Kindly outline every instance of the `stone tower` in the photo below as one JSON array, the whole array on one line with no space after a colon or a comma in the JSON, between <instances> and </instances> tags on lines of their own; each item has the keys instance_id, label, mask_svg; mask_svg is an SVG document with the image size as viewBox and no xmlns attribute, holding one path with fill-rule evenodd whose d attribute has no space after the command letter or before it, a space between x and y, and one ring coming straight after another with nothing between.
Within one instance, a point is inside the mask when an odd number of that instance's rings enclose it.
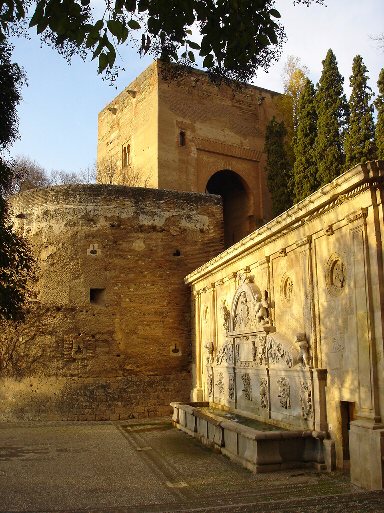
<instances>
[{"instance_id":1,"label":"stone tower","mask_svg":"<svg viewBox=\"0 0 384 513\"><path fill-rule=\"evenodd\" d=\"M248 85L240 88L213 84L205 72L193 71L174 80L167 79L164 75L161 62L157 61L151 65L108 105L99 113L98 156L98 182L184 191L219 194L223 198L226 246L231 245L271 218L270 201L264 172L265 156L263 152L266 125L276 112L274 101L279 93Z\"/></svg>"}]
</instances>

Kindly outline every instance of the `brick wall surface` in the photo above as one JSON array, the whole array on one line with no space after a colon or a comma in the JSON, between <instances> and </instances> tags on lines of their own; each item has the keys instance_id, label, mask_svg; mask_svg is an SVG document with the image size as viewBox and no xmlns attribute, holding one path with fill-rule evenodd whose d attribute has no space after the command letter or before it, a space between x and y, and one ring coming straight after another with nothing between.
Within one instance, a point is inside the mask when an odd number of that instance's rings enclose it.
<instances>
[{"instance_id":1,"label":"brick wall surface","mask_svg":"<svg viewBox=\"0 0 384 513\"><path fill-rule=\"evenodd\" d=\"M51 418L95 419L155 415L167 411L170 400L187 400L190 388L191 331L190 314L190 292L183 280L186 274L220 252L223 242L222 205L219 197L208 195L102 185L65 186L29 191L13 199L12 203L17 226L31 242L39 264L38 281L34 287L35 297L25 321L21 326L4 325L0 339L3 349L0 419Z\"/></svg>"}]
</instances>

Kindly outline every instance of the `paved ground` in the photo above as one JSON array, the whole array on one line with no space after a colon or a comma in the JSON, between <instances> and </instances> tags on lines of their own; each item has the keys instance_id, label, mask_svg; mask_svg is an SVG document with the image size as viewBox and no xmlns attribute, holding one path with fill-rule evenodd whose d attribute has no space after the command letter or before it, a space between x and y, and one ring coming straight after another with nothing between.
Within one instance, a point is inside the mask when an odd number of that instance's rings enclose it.
<instances>
[{"instance_id":1,"label":"paved ground","mask_svg":"<svg viewBox=\"0 0 384 513\"><path fill-rule=\"evenodd\" d=\"M174 429L166 419L157 419L145 422L133 421L113 423L46 423L0 424L0 512L79 513L161 513L169 512L230 513L384 513L384 492L365 492L350 485L346 475L321 473L298 470L256 475L201 446L193 439Z\"/></svg>"}]
</instances>

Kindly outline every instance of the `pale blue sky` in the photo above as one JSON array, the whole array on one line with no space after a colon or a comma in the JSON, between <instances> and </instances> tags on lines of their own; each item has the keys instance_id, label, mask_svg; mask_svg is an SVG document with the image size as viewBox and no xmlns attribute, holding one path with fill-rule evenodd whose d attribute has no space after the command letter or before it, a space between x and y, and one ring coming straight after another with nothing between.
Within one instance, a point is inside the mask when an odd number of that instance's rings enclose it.
<instances>
[{"instance_id":1,"label":"pale blue sky","mask_svg":"<svg viewBox=\"0 0 384 513\"><path fill-rule=\"evenodd\" d=\"M13 155L23 154L36 161L48 170L57 169L76 172L92 164L96 158L97 132L97 113L137 76L152 60L148 57L140 59L136 51L121 47L120 51L126 71L120 73L118 80L112 87L98 75L96 62L84 62L76 57L70 66L52 49L41 44L35 36L31 40L19 39L15 41L14 60L23 66L28 76L28 86L23 89L23 101L19 109L21 139L16 142L11 151ZM282 15L282 19L288 38L280 61L271 67L269 73L259 72L253 83L273 90L282 91L281 72L288 55L298 56L309 69L311 78L315 83L319 78L323 60L328 49L332 48L337 58L340 71L345 78L346 91L349 95L348 85L353 56L361 54L369 71L371 88L377 92L376 83L380 69L384 66L384 51L370 37L384 32L384 0L327 0L328 7L313 5L308 8L304 6L292 6L292 0L277 0L277 5Z\"/></svg>"}]
</instances>

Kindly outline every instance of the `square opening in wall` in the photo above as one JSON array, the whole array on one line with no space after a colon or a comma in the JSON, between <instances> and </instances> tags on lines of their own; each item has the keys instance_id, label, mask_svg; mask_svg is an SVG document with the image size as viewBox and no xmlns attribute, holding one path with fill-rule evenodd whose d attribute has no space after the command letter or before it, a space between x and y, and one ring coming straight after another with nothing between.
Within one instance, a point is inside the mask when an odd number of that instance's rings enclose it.
<instances>
[{"instance_id":1,"label":"square opening in wall","mask_svg":"<svg viewBox=\"0 0 384 513\"><path fill-rule=\"evenodd\" d=\"M105 289L103 288L91 288L90 291L90 303L95 304L102 305L104 304L105 294Z\"/></svg>"},{"instance_id":2,"label":"square opening in wall","mask_svg":"<svg viewBox=\"0 0 384 513\"><path fill-rule=\"evenodd\" d=\"M186 144L186 135L185 131L180 131L179 134L179 146L185 146Z\"/></svg>"}]
</instances>

